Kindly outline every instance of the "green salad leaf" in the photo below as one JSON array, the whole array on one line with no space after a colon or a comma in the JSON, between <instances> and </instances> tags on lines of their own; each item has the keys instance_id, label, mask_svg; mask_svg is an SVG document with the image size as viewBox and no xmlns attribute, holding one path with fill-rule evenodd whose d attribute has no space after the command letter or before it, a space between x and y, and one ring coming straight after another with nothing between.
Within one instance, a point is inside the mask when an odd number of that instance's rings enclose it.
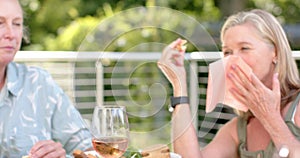
<instances>
[{"instance_id":1,"label":"green salad leaf","mask_svg":"<svg viewBox=\"0 0 300 158\"><path fill-rule=\"evenodd\" d=\"M126 151L121 158L142 158L142 156L140 152L138 150L131 147L129 147Z\"/></svg>"}]
</instances>

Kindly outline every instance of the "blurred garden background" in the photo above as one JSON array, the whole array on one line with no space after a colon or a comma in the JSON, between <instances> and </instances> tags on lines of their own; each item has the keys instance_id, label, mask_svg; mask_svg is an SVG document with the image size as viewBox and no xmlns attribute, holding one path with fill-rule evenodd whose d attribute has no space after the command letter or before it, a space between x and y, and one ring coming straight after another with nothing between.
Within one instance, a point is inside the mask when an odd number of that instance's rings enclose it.
<instances>
[{"instance_id":1,"label":"blurred garden background","mask_svg":"<svg viewBox=\"0 0 300 158\"><path fill-rule=\"evenodd\" d=\"M78 50L79 45L89 32L101 21L127 9L138 7L160 6L169 8L180 11L193 17L205 27L218 43L219 31L223 21L229 15L241 10L247 10L253 8L259 8L267 10L276 16L285 27L289 37L293 49L300 49L300 31L298 23L300 23L300 0L179 0L93 0L20 0L27 14L26 23L29 29L30 35L30 43L23 44L23 50L49 50L53 51L58 50L62 51L69 50ZM147 37L137 36L130 42L145 41L158 41L156 34L151 34ZM109 47L110 51L126 51L126 45L120 46L116 45ZM120 23L113 28L118 30L127 25ZM189 47L189 51L196 51L194 47ZM168 37L171 39L164 39L171 41L175 37ZM133 18L137 15L132 14Z\"/></svg>"}]
</instances>

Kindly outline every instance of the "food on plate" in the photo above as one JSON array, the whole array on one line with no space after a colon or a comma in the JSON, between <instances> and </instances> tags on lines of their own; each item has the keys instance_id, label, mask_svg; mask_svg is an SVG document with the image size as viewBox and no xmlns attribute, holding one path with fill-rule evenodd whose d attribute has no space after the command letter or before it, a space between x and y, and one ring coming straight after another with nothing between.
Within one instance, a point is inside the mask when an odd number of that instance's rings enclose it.
<instances>
[{"instance_id":1,"label":"food on plate","mask_svg":"<svg viewBox=\"0 0 300 158\"><path fill-rule=\"evenodd\" d=\"M73 151L73 154L74 158L97 158L97 157L91 154L84 154L86 153L80 150L77 149Z\"/></svg>"},{"instance_id":2,"label":"food on plate","mask_svg":"<svg viewBox=\"0 0 300 158\"><path fill-rule=\"evenodd\" d=\"M158 145L154 145L146 148L142 150L141 154L143 158L170 158L170 150L168 146L163 144L156 144Z\"/></svg>"},{"instance_id":3,"label":"food on plate","mask_svg":"<svg viewBox=\"0 0 300 158\"><path fill-rule=\"evenodd\" d=\"M186 45L184 45L188 42L185 40L181 40L180 44L176 45L175 48L176 50L181 51L185 51L186 49Z\"/></svg>"}]
</instances>

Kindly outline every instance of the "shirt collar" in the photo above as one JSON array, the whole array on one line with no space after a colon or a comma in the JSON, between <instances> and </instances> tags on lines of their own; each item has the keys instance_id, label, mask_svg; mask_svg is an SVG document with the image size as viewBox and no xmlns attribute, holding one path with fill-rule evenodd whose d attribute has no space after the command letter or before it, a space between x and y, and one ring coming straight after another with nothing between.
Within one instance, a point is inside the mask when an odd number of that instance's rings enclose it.
<instances>
[{"instance_id":1,"label":"shirt collar","mask_svg":"<svg viewBox=\"0 0 300 158\"><path fill-rule=\"evenodd\" d=\"M17 96L18 93L21 89L21 84L23 80L22 76L22 72L18 69L19 65L19 64L12 62L8 64L7 69L6 75L7 77L7 90L12 94L15 96Z\"/></svg>"}]
</instances>

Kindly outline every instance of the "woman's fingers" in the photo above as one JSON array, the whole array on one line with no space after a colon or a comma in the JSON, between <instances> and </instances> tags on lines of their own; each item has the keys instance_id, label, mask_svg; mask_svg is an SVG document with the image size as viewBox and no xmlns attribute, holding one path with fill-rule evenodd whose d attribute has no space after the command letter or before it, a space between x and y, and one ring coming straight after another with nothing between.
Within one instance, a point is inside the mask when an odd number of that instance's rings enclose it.
<instances>
[{"instance_id":1,"label":"woman's fingers","mask_svg":"<svg viewBox=\"0 0 300 158\"><path fill-rule=\"evenodd\" d=\"M279 112L280 110L280 86L278 78L278 74L274 74L273 79L273 84L272 89L270 89L263 84L256 76L254 73L251 73L249 78L238 66L233 66L228 73L228 76L232 82L234 86L234 87L230 89L230 90L235 97L237 99L240 101L249 108L256 117L261 117L265 116L266 113L275 112Z\"/></svg>"},{"instance_id":2,"label":"woman's fingers","mask_svg":"<svg viewBox=\"0 0 300 158\"><path fill-rule=\"evenodd\" d=\"M185 85L182 87L185 87L186 79L186 72L184 66L184 56L185 48L182 49L184 50L179 50L175 47L179 45L181 46L187 41L185 41L181 39L177 39L167 46L163 51L161 58L158 60L157 64L160 69L163 73L168 79L174 88L175 87L180 87L178 91L181 91L181 89L186 89L181 87L181 85Z\"/></svg>"},{"instance_id":3,"label":"woman's fingers","mask_svg":"<svg viewBox=\"0 0 300 158\"><path fill-rule=\"evenodd\" d=\"M177 50L171 49L170 49L166 50L166 51L159 60L160 63L173 64L177 66L182 66L183 64L184 56L181 52L180 54Z\"/></svg>"},{"instance_id":4,"label":"woman's fingers","mask_svg":"<svg viewBox=\"0 0 300 158\"><path fill-rule=\"evenodd\" d=\"M275 73L273 77L273 81L272 88L273 92L277 94L277 96L281 97L279 96L281 96L280 89L280 83L278 77L278 73Z\"/></svg>"},{"instance_id":5,"label":"woman's fingers","mask_svg":"<svg viewBox=\"0 0 300 158\"><path fill-rule=\"evenodd\" d=\"M182 46L188 41L184 40L180 39L182 38L178 38L178 39L169 44L169 47L173 49L178 49L176 50L180 51L185 47L180 47Z\"/></svg>"},{"instance_id":6,"label":"woman's fingers","mask_svg":"<svg viewBox=\"0 0 300 158\"><path fill-rule=\"evenodd\" d=\"M228 72L228 76L232 82L235 86L236 89L234 91L239 94L245 97L246 96L248 96L249 90L253 88L253 86L250 80L249 79L241 69L236 65L232 65L229 74Z\"/></svg>"},{"instance_id":7,"label":"woman's fingers","mask_svg":"<svg viewBox=\"0 0 300 158\"><path fill-rule=\"evenodd\" d=\"M170 44L164 49L161 57L157 63L159 67L160 68L165 70L163 71L171 70L175 71L175 70L177 66L182 67L184 64L184 53L180 53L179 50L176 49L176 46L184 44L186 41L179 38L180 39L178 39L174 41Z\"/></svg>"},{"instance_id":8,"label":"woman's fingers","mask_svg":"<svg viewBox=\"0 0 300 158\"><path fill-rule=\"evenodd\" d=\"M66 155L66 153L62 146L59 142L55 142L52 140L43 140L45 141L40 141L35 144L32 148L30 152L31 157L36 158L44 157L45 158L56 158L65 157Z\"/></svg>"},{"instance_id":9,"label":"woman's fingers","mask_svg":"<svg viewBox=\"0 0 300 158\"><path fill-rule=\"evenodd\" d=\"M183 66L184 57L184 53L186 48L181 45L187 42L185 40L177 39L170 44L164 49L161 57L159 61L159 62L169 64L173 64L177 66ZM177 49L178 45L180 48L180 50Z\"/></svg>"}]
</instances>

